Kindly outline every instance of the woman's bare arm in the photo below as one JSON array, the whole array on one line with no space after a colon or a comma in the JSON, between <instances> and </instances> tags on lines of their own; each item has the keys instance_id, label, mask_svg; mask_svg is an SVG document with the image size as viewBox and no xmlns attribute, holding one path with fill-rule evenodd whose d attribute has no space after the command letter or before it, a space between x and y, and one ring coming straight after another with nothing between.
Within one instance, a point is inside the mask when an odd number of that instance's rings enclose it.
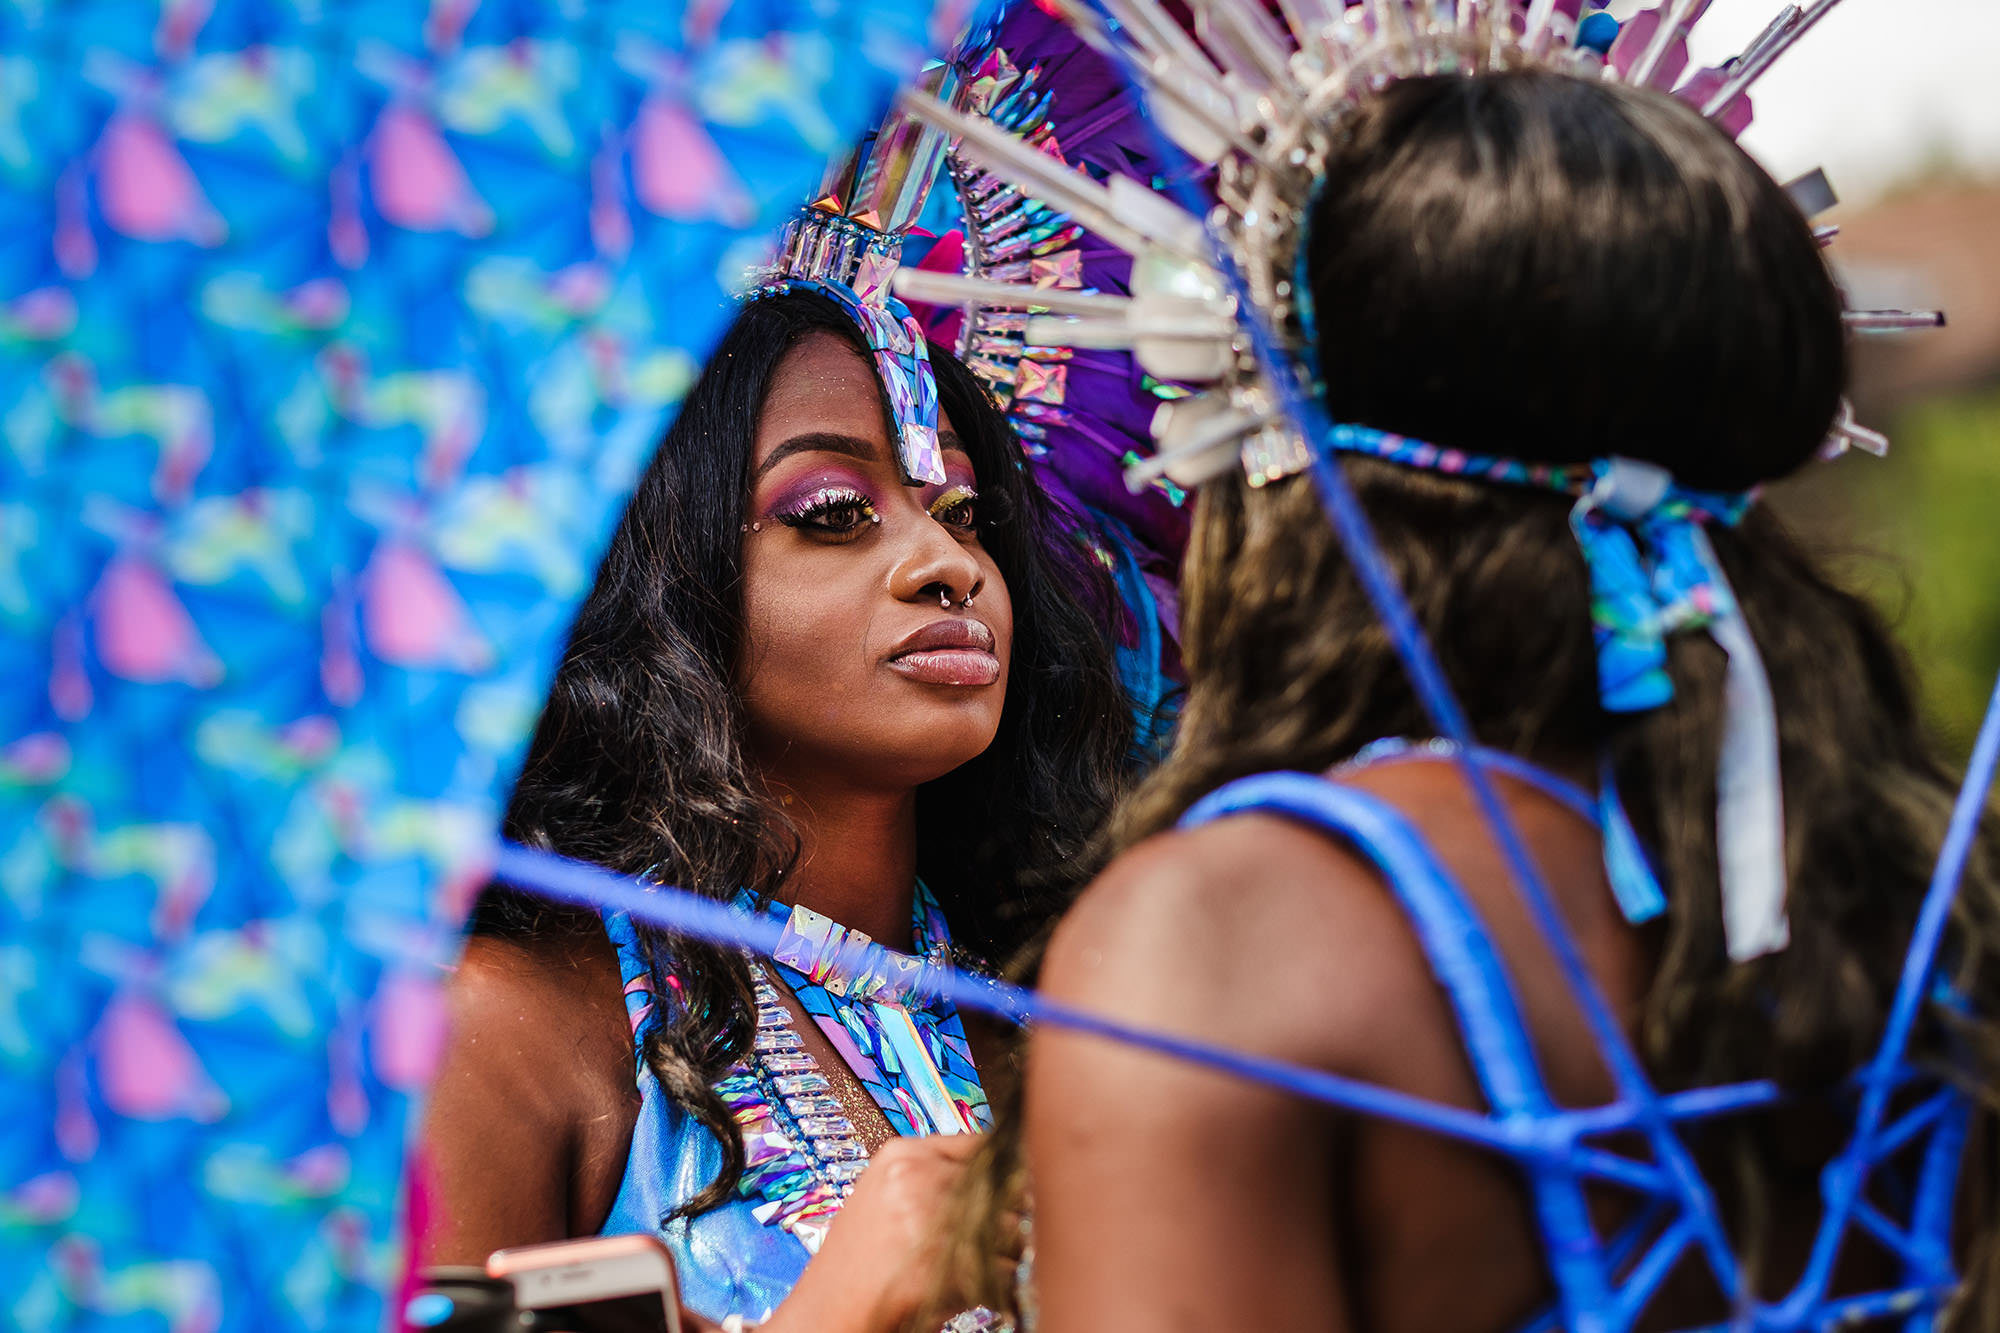
<instances>
[{"instance_id":1,"label":"woman's bare arm","mask_svg":"<svg viewBox=\"0 0 2000 1333\"><path fill-rule=\"evenodd\" d=\"M420 1242L422 1264L479 1264L495 1248L594 1234L601 1226L622 1178L636 1107L633 1059L614 959L591 938L520 943L475 936L448 988L454 1031L426 1114L425 1140L433 1222ZM890 1141L882 1146L799 1284L766 1325L775 1333L884 1333L901 1328L928 1293L945 1206L976 1140L957 1136ZM774 1230L772 1244L790 1243Z\"/></svg>"},{"instance_id":2,"label":"woman's bare arm","mask_svg":"<svg viewBox=\"0 0 2000 1333\"><path fill-rule=\"evenodd\" d=\"M614 964L585 952L566 942L531 944L475 935L447 987L450 1035L426 1111L422 1156L429 1194L429 1223L420 1241L420 1263L479 1264L496 1248L592 1234L608 1211L622 1175L623 1154L611 1140L628 1142L637 1099L632 1080L632 1056Z\"/></svg>"},{"instance_id":3,"label":"woman's bare arm","mask_svg":"<svg viewBox=\"0 0 2000 1333\"><path fill-rule=\"evenodd\" d=\"M1238 1079L1086 1036L1042 1028L1032 1040L1028 1074L1026 1145L1033 1182L1041 1333L1244 1329L1345 1331L1350 1319L1340 1267L1334 1187L1336 1123L1324 1107ZM1347 1044L1368 1029L1369 948L1390 939L1398 966L1408 958L1407 936L1366 871L1322 840L1273 820L1250 818L1157 839L1120 858L1092 888L1055 936L1041 978L1050 997L1132 1023L1320 1068L1342 1068Z\"/></svg>"}]
</instances>

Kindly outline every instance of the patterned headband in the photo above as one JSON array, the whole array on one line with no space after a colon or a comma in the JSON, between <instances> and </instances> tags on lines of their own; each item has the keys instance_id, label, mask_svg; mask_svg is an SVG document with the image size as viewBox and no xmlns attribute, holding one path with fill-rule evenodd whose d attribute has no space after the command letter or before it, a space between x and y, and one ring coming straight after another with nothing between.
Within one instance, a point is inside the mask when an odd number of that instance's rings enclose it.
<instances>
[{"instance_id":1,"label":"patterned headband","mask_svg":"<svg viewBox=\"0 0 2000 1333\"><path fill-rule=\"evenodd\" d=\"M1682 487L1659 465L1615 456L1582 465L1546 465L1462 452L1363 427L1336 424L1324 443L1329 452L1364 456L1461 479L1539 489L1577 497L1569 523L1588 572L1601 706L1612 715L1644 712L1670 704L1675 690L1668 669L1667 638L1676 632L1703 628L1728 655L1725 721L1718 777L1717 834L1726 943L1731 960L1743 961L1782 949L1788 942L1782 799L1775 708L1760 657L1705 531L1706 525L1736 526L1756 500L1756 491L1722 495Z\"/></svg>"},{"instance_id":2,"label":"patterned headband","mask_svg":"<svg viewBox=\"0 0 2000 1333\"><path fill-rule=\"evenodd\" d=\"M866 299L844 284L822 279L797 278L767 283L751 292L751 299L791 292L808 292L830 298L854 321L866 342L896 425L895 453L902 478L907 485L942 485L946 480L938 438L938 396L923 327L900 301L884 293L875 300Z\"/></svg>"}]
</instances>

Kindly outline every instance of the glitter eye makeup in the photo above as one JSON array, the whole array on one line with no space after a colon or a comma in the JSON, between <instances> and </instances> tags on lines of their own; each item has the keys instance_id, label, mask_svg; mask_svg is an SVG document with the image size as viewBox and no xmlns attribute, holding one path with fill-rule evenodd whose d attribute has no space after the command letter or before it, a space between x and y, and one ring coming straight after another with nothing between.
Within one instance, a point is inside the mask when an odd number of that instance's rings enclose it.
<instances>
[{"instance_id":1,"label":"glitter eye makeup","mask_svg":"<svg viewBox=\"0 0 2000 1333\"><path fill-rule=\"evenodd\" d=\"M969 484L959 483L947 487L928 505L928 511L933 519L949 527L969 531L975 527L977 521L976 506L978 492Z\"/></svg>"},{"instance_id":2,"label":"glitter eye makeup","mask_svg":"<svg viewBox=\"0 0 2000 1333\"><path fill-rule=\"evenodd\" d=\"M771 512L775 520L791 527L826 536L852 536L867 525L880 522L871 497L851 485L827 484L783 501Z\"/></svg>"}]
</instances>

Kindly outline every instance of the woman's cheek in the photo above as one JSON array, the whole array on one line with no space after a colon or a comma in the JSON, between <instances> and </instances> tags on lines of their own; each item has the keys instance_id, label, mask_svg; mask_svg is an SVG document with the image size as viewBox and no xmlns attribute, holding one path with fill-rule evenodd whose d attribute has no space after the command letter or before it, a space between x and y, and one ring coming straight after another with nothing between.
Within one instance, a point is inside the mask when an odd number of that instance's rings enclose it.
<instances>
[{"instance_id":1,"label":"woman's cheek","mask_svg":"<svg viewBox=\"0 0 2000 1333\"><path fill-rule=\"evenodd\" d=\"M865 602L865 590L852 587L849 572L829 561L764 557L746 572L746 638L758 652L749 665L756 671L786 671L792 679L768 682L768 687L790 693L829 687L865 653L865 642L874 616Z\"/></svg>"}]
</instances>

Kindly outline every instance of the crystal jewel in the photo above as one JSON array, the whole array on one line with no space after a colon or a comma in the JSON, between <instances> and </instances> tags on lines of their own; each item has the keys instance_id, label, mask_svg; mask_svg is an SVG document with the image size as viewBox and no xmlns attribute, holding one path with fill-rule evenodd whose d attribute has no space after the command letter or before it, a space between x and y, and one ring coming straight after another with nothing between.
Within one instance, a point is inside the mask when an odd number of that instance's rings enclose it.
<instances>
[{"instance_id":1,"label":"crystal jewel","mask_svg":"<svg viewBox=\"0 0 2000 1333\"><path fill-rule=\"evenodd\" d=\"M837 1098L829 1095L797 1095L785 1097L786 1108L796 1117L832 1115L838 1114L843 1109Z\"/></svg>"},{"instance_id":2,"label":"crystal jewel","mask_svg":"<svg viewBox=\"0 0 2000 1333\"><path fill-rule=\"evenodd\" d=\"M850 1166L857 1175L861 1165L865 1164L869 1158L868 1148L856 1138L835 1136L813 1140L812 1151L832 1168Z\"/></svg>"},{"instance_id":3,"label":"crystal jewel","mask_svg":"<svg viewBox=\"0 0 2000 1333\"><path fill-rule=\"evenodd\" d=\"M1051 364L1024 360L1017 365L1019 397L1026 400L1053 405L1060 405L1066 396L1068 367L1062 364Z\"/></svg>"}]
</instances>

